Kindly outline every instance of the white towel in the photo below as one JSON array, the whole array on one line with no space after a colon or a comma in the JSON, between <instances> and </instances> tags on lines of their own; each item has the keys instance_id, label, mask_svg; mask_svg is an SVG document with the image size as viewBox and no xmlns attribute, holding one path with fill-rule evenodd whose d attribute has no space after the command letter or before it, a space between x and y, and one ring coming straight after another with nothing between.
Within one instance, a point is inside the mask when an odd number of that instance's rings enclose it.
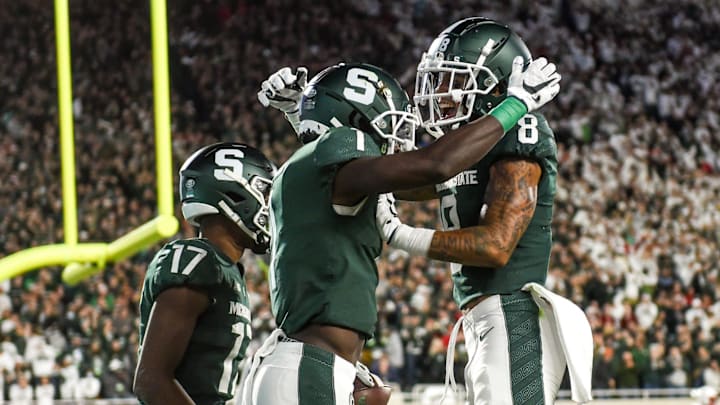
<instances>
[{"instance_id":1,"label":"white towel","mask_svg":"<svg viewBox=\"0 0 720 405\"><path fill-rule=\"evenodd\" d=\"M523 286L523 291L529 291L539 308L548 315L540 320L546 319L550 327L544 329L550 333L554 333L554 338L560 342L567 363L571 385L571 399L578 403L586 403L592 401L591 388L593 357L593 341L591 328L583 310L569 300L548 290L544 287L536 283L529 283Z\"/></svg>"}]
</instances>

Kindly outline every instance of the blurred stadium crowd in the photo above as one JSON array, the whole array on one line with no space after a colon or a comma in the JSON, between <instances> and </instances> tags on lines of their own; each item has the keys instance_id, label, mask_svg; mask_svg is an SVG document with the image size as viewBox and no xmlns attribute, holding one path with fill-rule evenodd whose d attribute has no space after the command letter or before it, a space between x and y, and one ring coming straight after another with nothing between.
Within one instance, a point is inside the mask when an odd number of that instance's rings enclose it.
<instances>
[{"instance_id":1,"label":"blurred stadium crowd","mask_svg":"<svg viewBox=\"0 0 720 405\"><path fill-rule=\"evenodd\" d=\"M258 146L279 165L298 147L289 126L278 112L263 109L254 97L262 79L282 66L305 64L312 73L336 61L364 61L383 66L398 76L411 94L417 60L434 36L451 22L474 14L503 20L520 33L535 55L545 55L557 63L564 79L561 95L545 111L558 139L560 167L554 225L554 243L547 285L584 307L593 327L596 353L593 388L713 386L720 389L720 310L718 276L720 253L720 81L720 3L714 0L561 0L486 2L464 0L342 1L282 0L169 1L173 95L173 147L176 166L196 147L219 140L238 140ZM79 219L81 241L111 241L153 217L155 201L149 14L146 1L101 2L90 0L70 1L72 41ZM59 282L60 268L46 269L0 284L0 399L129 397L137 350L138 299L145 267L157 246L73 288ZM0 126L0 258L28 247L63 241L57 122L53 11L48 1L30 0L0 6ZM363 360L384 378L409 390L416 383L442 382L450 328L460 314L452 299L449 266L386 249L378 267L382 279L377 291L380 320L377 338L369 343ZM262 257L248 256L245 261L254 319L254 349L273 327ZM437 203L400 205L405 222L435 227ZM462 367L465 353L460 343L456 367ZM193 230L185 224L181 236L192 236Z\"/></svg>"}]
</instances>

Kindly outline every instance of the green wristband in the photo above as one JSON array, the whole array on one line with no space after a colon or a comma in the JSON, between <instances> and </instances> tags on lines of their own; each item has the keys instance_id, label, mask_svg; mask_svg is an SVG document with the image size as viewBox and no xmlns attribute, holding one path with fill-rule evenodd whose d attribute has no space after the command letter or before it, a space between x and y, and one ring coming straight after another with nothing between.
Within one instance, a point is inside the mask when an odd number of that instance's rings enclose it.
<instances>
[{"instance_id":1,"label":"green wristband","mask_svg":"<svg viewBox=\"0 0 720 405\"><path fill-rule=\"evenodd\" d=\"M528 108L524 103L514 96L510 96L503 101L489 112L489 114L496 118L500 123L505 133L515 126L520 119L528 112Z\"/></svg>"}]
</instances>

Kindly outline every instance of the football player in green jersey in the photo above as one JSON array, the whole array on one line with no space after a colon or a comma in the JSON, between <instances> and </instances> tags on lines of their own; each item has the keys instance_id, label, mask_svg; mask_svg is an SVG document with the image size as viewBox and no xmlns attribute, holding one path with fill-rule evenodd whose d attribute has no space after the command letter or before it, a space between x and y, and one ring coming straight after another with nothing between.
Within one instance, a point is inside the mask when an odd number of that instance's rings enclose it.
<instances>
[{"instance_id":1,"label":"football player in green jersey","mask_svg":"<svg viewBox=\"0 0 720 405\"><path fill-rule=\"evenodd\" d=\"M375 258L381 254L382 242L375 223L376 204L379 193L409 189L446 181L484 156L521 117L552 99L559 91L559 75L550 68L543 70L542 81L526 73L538 70L532 66L525 72L520 65L513 73L514 80L508 91L511 95L492 109L487 116L467 124L426 148L414 151L414 133L418 120L401 85L383 69L367 64L337 64L319 73L305 87L301 100L293 102L292 92L298 78L286 69L287 80L274 76L267 81L259 97L265 104L282 103L287 114L298 114L295 127L304 145L279 170L271 194L271 215L273 235L270 281L273 314L279 327L256 353L244 390L245 405L293 404L334 405L351 403L356 363L366 339L373 335L377 317L375 293L378 280ZM427 250L433 234L427 230L418 230L404 240L408 249ZM397 149L407 152L392 154Z\"/></svg>"},{"instance_id":2,"label":"football player in green jersey","mask_svg":"<svg viewBox=\"0 0 720 405\"><path fill-rule=\"evenodd\" d=\"M155 256L147 270L140 301L140 350L133 390L144 404L224 404L232 398L238 377L238 366L251 339L250 314L243 267L238 263L246 248L262 254L268 250L270 241L268 199L274 171L272 164L257 150L241 143L216 143L196 151L181 167L179 187L183 217L200 230L199 238L177 240L167 244Z\"/></svg>"},{"instance_id":3,"label":"football player in green jersey","mask_svg":"<svg viewBox=\"0 0 720 405\"><path fill-rule=\"evenodd\" d=\"M454 329L448 354L448 378L453 386L452 367L454 339L462 324L470 358L465 371L466 387L470 404L554 404L566 366L563 342L554 332L556 325L547 323L549 316L543 316L530 291L549 296L544 287L552 242L551 223L557 172L557 149L553 133L542 114L536 111L523 116L485 156L469 165L458 175L423 191L398 193L399 198L408 199L432 197L440 199L440 213L444 231L434 231L429 249L409 252L451 262L455 299L464 315ZM436 38L418 66L415 101L421 113L424 127L433 135L440 137L453 128L461 127L486 114L509 96L508 89L513 86L513 61L519 58L533 70L531 54L522 39L506 26L483 18L468 18L451 25ZM392 246L404 248L417 229L401 224L393 207L391 195L382 195L379 200L377 221L384 238ZM554 296L554 311L569 309L571 318L579 314L579 323L569 327L581 329L587 322L581 310L562 297ZM592 341L579 339L576 343L589 344L589 362L576 358L577 364L587 366L581 376L570 374L574 386L579 392L584 388L574 380L589 379L592 360ZM581 399L589 401L589 385L584 387L588 396Z\"/></svg>"}]
</instances>

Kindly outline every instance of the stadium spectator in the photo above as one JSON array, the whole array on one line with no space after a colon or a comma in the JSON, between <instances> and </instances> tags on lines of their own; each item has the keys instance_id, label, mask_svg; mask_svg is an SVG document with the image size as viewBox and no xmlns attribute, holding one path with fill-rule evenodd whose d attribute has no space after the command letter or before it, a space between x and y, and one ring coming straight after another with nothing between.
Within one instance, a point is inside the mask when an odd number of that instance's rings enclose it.
<instances>
[{"instance_id":1,"label":"stadium spectator","mask_svg":"<svg viewBox=\"0 0 720 405\"><path fill-rule=\"evenodd\" d=\"M17 381L13 384L10 385L9 394L9 399L13 404L22 405L31 405L33 398L33 388L30 384L28 377L25 372L20 372L17 377Z\"/></svg>"},{"instance_id":2,"label":"stadium spectator","mask_svg":"<svg viewBox=\"0 0 720 405\"><path fill-rule=\"evenodd\" d=\"M647 293L643 293L640 302L636 304L635 309L635 315L637 319L639 327L643 330L648 330L655 320L657 316L658 312L658 308L656 304L651 300L651 296Z\"/></svg>"},{"instance_id":3,"label":"stadium spectator","mask_svg":"<svg viewBox=\"0 0 720 405\"><path fill-rule=\"evenodd\" d=\"M56 389L54 385L50 380L48 376L42 376L39 380L35 386L34 393L34 397L36 400L38 405L52 405L54 402Z\"/></svg>"},{"instance_id":4,"label":"stadium spectator","mask_svg":"<svg viewBox=\"0 0 720 405\"><path fill-rule=\"evenodd\" d=\"M720 390L720 367L719 363L717 359L713 358L708 366L703 369L702 374L704 385L712 387L716 389L716 390Z\"/></svg>"},{"instance_id":5,"label":"stadium spectator","mask_svg":"<svg viewBox=\"0 0 720 405\"><path fill-rule=\"evenodd\" d=\"M129 373L122 360L114 357L109 363L108 368L108 372L102 375L101 379L102 395L103 398L126 398L132 396L132 382L129 377Z\"/></svg>"}]
</instances>

